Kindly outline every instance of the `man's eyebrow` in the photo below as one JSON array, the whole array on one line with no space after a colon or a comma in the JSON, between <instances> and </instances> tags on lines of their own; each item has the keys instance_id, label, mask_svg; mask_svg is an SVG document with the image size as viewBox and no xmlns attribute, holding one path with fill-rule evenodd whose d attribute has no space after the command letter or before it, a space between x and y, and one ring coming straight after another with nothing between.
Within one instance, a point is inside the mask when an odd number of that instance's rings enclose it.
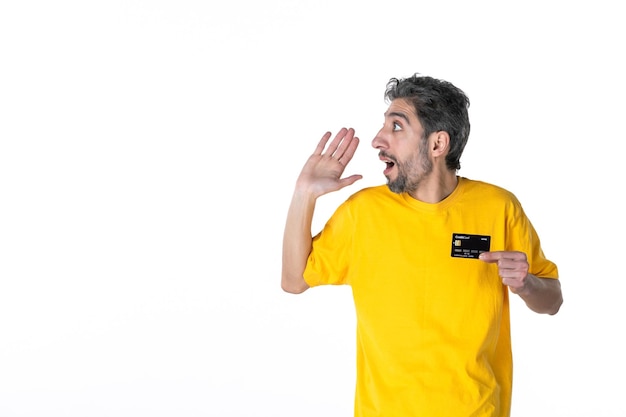
<instances>
[{"instance_id":1,"label":"man's eyebrow","mask_svg":"<svg viewBox=\"0 0 626 417\"><path fill-rule=\"evenodd\" d=\"M385 113L385 117L389 118L390 117L398 117L403 119L407 122L406 123L410 125L410 122L408 117L405 113L399 112L388 112L390 113Z\"/></svg>"}]
</instances>

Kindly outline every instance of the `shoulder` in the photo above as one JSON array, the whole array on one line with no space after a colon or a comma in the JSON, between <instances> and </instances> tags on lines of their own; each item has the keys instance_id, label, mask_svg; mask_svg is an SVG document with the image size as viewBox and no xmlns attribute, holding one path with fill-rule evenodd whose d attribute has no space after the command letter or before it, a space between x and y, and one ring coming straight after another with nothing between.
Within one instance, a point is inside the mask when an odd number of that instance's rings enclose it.
<instances>
[{"instance_id":1,"label":"shoulder","mask_svg":"<svg viewBox=\"0 0 626 417\"><path fill-rule=\"evenodd\" d=\"M521 203L513 192L500 186L487 182L462 178L462 195L460 199L463 205L467 204L473 207L480 207L482 212L492 211L496 213L505 213L509 216L517 217L524 214L524 211Z\"/></svg>"},{"instance_id":2,"label":"shoulder","mask_svg":"<svg viewBox=\"0 0 626 417\"><path fill-rule=\"evenodd\" d=\"M464 194L477 198L486 198L503 202L509 202L515 204L519 204L519 201L513 192L500 186L490 183L482 181L469 179L464 177L460 178Z\"/></svg>"},{"instance_id":3,"label":"shoulder","mask_svg":"<svg viewBox=\"0 0 626 417\"><path fill-rule=\"evenodd\" d=\"M346 203L358 205L363 204L370 204L374 202L391 201L399 199L399 195L390 191L387 185L378 185L376 186L366 187L358 191L353 194L347 199Z\"/></svg>"},{"instance_id":4,"label":"shoulder","mask_svg":"<svg viewBox=\"0 0 626 417\"><path fill-rule=\"evenodd\" d=\"M370 212L379 209L388 210L399 205L397 204L402 202L402 197L399 195L390 191L386 185L378 185L363 188L348 196L338 208L338 211L343 212L350 212L354 213L361 212Z\"/></svg>"},{"instance_id":5,"label":"shoulder","mask_svg":"<svg viewBox=\"0 0 626 417\"><path fill-rule=\"evenodd\" d=\"M393 193L389 189L387 185L377 185L375 186L371 186L360 189L350 196L351 199L358 198L366 198L380 196L387 196Z\"/></svg>"}]
</instances>

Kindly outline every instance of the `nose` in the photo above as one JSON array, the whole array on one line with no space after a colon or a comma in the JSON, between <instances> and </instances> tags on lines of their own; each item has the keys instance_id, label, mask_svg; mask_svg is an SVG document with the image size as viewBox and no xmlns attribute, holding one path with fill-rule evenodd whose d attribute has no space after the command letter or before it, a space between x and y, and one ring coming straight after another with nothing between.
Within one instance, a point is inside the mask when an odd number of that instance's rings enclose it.
<instances>
[{"instance_id":1,"label":"nose","mask_svg":"<svg viewBox=\"0 0 626 417\"><path fill-rule=\"evenodd\" d=\"M388 141L385 139L384 128L383 126L378 132L371 142L371 146L376 149L387 149L388 147Z\"/></svg>"}]
</instances>

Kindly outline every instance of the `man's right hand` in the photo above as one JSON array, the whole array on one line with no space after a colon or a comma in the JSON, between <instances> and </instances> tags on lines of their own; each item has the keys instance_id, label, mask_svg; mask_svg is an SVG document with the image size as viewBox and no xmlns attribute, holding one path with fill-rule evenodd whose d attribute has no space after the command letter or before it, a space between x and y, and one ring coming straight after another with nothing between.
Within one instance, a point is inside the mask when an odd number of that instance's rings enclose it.
<instances>
[{"instance_id":1,"label":"man's right hand","mask_svg":"<svg viewBox=\"0 0 626 417\"><path fill-rule=\"evenodd\" d=\"M318 144L314 152L309 158L305 164L298 178L296 186L299 190L311 192L315 198L333 191L336 191L352 184L363 177L360 175L352 175L345 178L341 178L346 166L350 161L354 155L359 143L358 137L354 136L355 131L351 128L342 128L331 142L326 146L331 136L331 132L326 132Z\"/></svg>"}]
</instances>

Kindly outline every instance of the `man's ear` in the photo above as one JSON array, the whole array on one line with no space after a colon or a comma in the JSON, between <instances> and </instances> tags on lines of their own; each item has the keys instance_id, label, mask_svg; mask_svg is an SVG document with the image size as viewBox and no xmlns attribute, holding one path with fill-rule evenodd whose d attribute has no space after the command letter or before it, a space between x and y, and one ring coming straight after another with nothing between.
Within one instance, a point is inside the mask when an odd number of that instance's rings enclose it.
<instances>
[{"instance_id":1,"label":"man's ear","mask_svg":"<svg viewBox=\"0 0 626 417\"><path fill-rule=\"evenodd\" d=\"M433 157L441 157L446 155L449 150L450 144L450 139L449 134L445 131L438 131L433 133L431 143L431 149Z\"/></svg>"}]
</instances>

